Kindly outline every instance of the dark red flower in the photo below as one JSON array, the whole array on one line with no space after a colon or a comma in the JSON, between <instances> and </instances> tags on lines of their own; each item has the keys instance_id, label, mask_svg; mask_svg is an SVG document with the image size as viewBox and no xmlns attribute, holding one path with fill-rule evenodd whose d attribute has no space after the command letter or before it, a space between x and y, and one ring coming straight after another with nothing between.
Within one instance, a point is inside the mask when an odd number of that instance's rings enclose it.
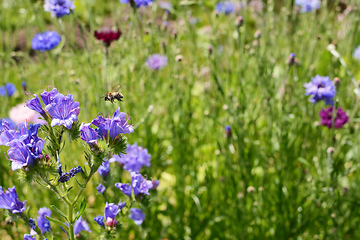
<instances>
[{"instance_id":1,"label":"dark red flower","mask_svg":"<svg viewBox=\"0 0 360 240\"><path fill-rule=\"evenodd\" d=\"M336 119L332 120L333 107L332 106L326 109L322 109L319 115L320 115L321 119L321 124L330 128L333 126L333 122L334 122L335 128L340 128L346 123L350 120L349 119L346 113L341 107L337 108L337 113L335 114L335 118Z\"/></svg>"},{"instance_id":2,"label":"dark red flower","mask_svg":"<svg viewBox=\"0 0 360 240\"><path fill-rule=\"evenodd\" d=\"M104 42L105 46L110 46L111 42L112 42L119 39L122 33L121 32L119 29L116 32L110 29L106 28L103 29L98 31L95 31L94 34L95 38Z\"/></svg>"}]
</instances>

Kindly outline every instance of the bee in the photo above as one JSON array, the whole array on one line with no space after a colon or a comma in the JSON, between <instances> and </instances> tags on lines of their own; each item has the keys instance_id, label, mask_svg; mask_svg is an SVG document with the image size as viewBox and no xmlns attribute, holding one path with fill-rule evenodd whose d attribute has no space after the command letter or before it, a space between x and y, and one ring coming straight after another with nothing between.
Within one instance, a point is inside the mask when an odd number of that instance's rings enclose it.
<instances>
[{"instance_id":1,"label":"bee","mask_svg":"<svg viewBox=\"0 0 360 240\"><path fill-rule=\"evenodd\" d=\"M117 91L120 89L120 85L116 85L118 86L114 86L111 91L106 93L104 96L104 100L106 101L110 101L112 104L115 100L119 100L117 101L122 102L123 95L121 95L123 94Z\"/></svg>"}]
</instances>

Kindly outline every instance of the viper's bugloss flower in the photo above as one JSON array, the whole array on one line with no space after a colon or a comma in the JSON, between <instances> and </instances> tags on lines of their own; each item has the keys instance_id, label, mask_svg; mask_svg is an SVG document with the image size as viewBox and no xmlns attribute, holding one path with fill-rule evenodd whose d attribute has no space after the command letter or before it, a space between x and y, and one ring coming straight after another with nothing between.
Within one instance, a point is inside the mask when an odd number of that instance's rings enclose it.
<instances>
[{"instance_id":1,"label":"viper's bugloss flower","mask_svg":"<svg viewBox=\"0 0 360 240\"><path fill-rule=\"evenodd\" d=\"M155 70L159 70L161 68L165 67L167 65L168 61L167 57L159 54L153 54L147 58L146 63L145 63L148 68Z\"/></svg>"},{"instance_id":2,"label":"viper's bugloss flower","mask_svg":"<svg viewBox=\"0 0 360 240\"><path fill-rule=\"evenodd\" d=\"M103 194L106 189L105 186L100 183L99 184L96 188L97 192Z\"/></svg>"},{"instance_id":3,"label":"viper's bugloss flower","mask_svg":"<svg viewBox=\"0 0 360 240\"><path fill-rule=\"evenodd\" d=\"M44 117L46 117L46 114L43 108L42 107L39 97L35 94L34 93L34 98L31 99L26 102L26 105L28 108L37 112Z\"/></svg>"},{"instance_id":4,"label":"viper's bugloss flower","mask_svg":"<svg viewBox=\"0 0 360 240\"><path fill-rule=\"evenodd\" d=\"M141 209L137 208L131 208L130 211L131 212L129 216L129 218L133 220L134 221L136 225L140 225L142 224L144 219L145 219L145 215Z\"/></svg>"},{"instance_id":5,"label":"viper's bugloss flower","mask_svg":"<svg viewBox=\"0 0 360 240\"><path fill-rule=\"evenodd\" d=\"M104 217L102 215L98 215L100 216L94 217L94 221L99 225L103 227L105 226L104 223Z\"/></svg>"},{"instance_id":6,"label":"viper's bugloss flower","mask_svg":"<svg viewBox=\"0 0 360 240\"><path fill-rule=\"evenodd\" d=\"M64 125L67 129L71 129L73 122L78 121L77 115L78 116L80 112L79 102L75 102L74 99L73 95L69 94L66 96L60 93L55 95L52 102L45 107L46 110L52 119L51 124L52 127L59 125Z\"/></svg>"},{"instance_id":7,"label":"viper's bugloss flower","mask_svg":"<svg viewBox=\"0 0 360 240\"><path fill-rule=\"evenodd\" d=\"M11 147L7 152L9 157L9 160L12 161L12 169L15 170L24 167L28 166L32 166L34 159L37 159L41 157L42 151L44 145L44 141L40 138L37 135L40 124L29 124L29 128L26 123L24 124L20 124L15 130L11 129L9 125L5 123L2 130L0 134L0 145L3 145Z\"/></svg>"},{"instance_id":8,"label":"viper's bugloss flower","mask_svg":"<svg viewBox=\"0 0 360 240\"><path fill-rule=\"evenodd\" d=\"M82 216L80 216L78 220L75 221L74 226L74 233L77 234L81 232L82 231L84 231L91 232L91 231L87 223L87 222L82 219Z\"/></svg>"},{"instance_id":9,"label":"viper's bugloss flower","mask_svg":"<svg viewBox=\"0 0 360 240\"><path fill-rule=\"evenodd\" d=\"M309 83L305 83L304 86L306 88L306 92L305 95L310 95L312 96L309 101L313 103L315 103L319 101L324 100L326 104L332 104L334 100L331 100L335 97L336 91L336 87L329 77L316 75L317 76L313 77Z\"/></svg>"},{"instance_id":10,"label":"viper's bugloss flower","mask_svg":"<svg viewBox=\"0 0 360 240\"><path fill-rule=\"evenodd\" d=\"M110 170L110 164L109 160L105 160L102 164L98 169L98 173L100 174L102 178L106 178Z\"/></svg>"},{"instance_id":11,"label":"viper's bugloss flower","mask_svg":"<svg viewBox=\"0 0 360 240\"><path fill-rule=\"evenodd\" d=\"M104 208L104 213L105 219L111 218L114 219L120 211L121 209L121 204L119 207L119 204L110 203L106 202L105 209Z\"/></svg>"},{"instance_id":12,"label":"viper's bugloss flower","mask_svg":"<svg viewBox=\"0 0 360 240\"><path fill-rule=\"evenodd\" d=\"M219 13L225 13L226 15L234 11L235 9L235 4L233 2L229 1L223 1L216 4L216 11Z\"/></svg>"},{"instance_id":13,"label":"viper's bugloss flower","mask_svg":"<svg viewBox=\"0 0 360 240\"><path fill-rule=\"evenodd\" d=\"M59 182L63 183L68 181L78 173L83 172L83 168L82 170L81 166L75 167L70 170L69 173L63 173L62 170L62 166L60 162L58 162L58 172L60 176L58 182Z\"/></svg>"},{"instance_id":14,"label":"viper's bugloss flower","mask_svg":"<svg viewBox=\"0 0 360 240\"><path fill-rule=\"evenodd\" d=\"M159 185L160 181L159 183L159 180L154 180L150 181L152 182L152 187L149 189L152 190L156 189Z\"/></svg>"},{"instance_id":15,"label":"viper's bugloss flower","mask_svg":"<svg viewBox=\"0 0 360 240\"><path fill-rule=\"evenodd\" d=\"M131 177L132 186L135 196L139 196L137 195L142 194L150 195L148 191L152 186L152 182L143 177L141 174L138 174L134 172L132 172L130 173Z\"/></svg>"},{"instance_id":16,"label":"viper's bugloss flower","mask_svg":"<svg viewBox=\"0 0 360 240\"><path fill-rule=\"evenodd\" d=\"M56 88L54 88L50 91L45 91L42 93L40 95L42 99L44 104L47 105L51 104L54 100L56 95L59 94L58 89Z\"/></svg>"},{"instance_id":17,"label":"viper's bugloss flower","mask_svg":"<svg viewBox=\"0 0 360 240\"><path fill-rule=\"evenodd\" d=\"M97 31L94 32L94 36L95 38L104 42L105 46L110 46L111 42L112 42L119 39L122 33L121 32L119 29L116 31L110 30L112 29L105 28L104 29Z\"/></svg>"},{"instance_id":18,"label":"viper's bugloss flower","mask_svg":"<svg viewBox=\"0 0 360 240\"><path fill-rule=\"evenodd\" d=\"M124 166L124 169L128 171L129 172L138 172L141 170L142 166L145 166L150 167L150 163L151 155L147 153L149 152L145 149L139 146L136 143L133 145L128 144L127 147L126 154L121 154L119 160Z\"/></svg>"},{"instance_id":19,"label":"viper's bugloss flower","mask_svg":"<svg viewBox=\"0 0 360 240\"><path fill-rule=\"evenodd\" d=\"M360 60L360 44L355 50L353 54L353 57L357 59L359 62Z\"/></svg>"},{"instance_id":20,"label":"viper's bugloss flower","mask_svg":"<svg viewBox=\"0 0 360 240\"><path fill-rule=\"evenodd\" d=\"M147 6L151 5L154 1L155 0L133 0L136 6L136 7ZM125 4L129 4L131 0L120 0L121 3Z\"/></svg>"},{"instance_id":21,"label":"viper's bugloss flower","mask_svg":"<svg viewBox=\"0 0 360 240\"><path fill-rule=\"evenodd\" d=\"M2 186L0 186L0 208L9 210L14 214L23 212L25 209L25 202L21 202L18 198L18 196L15 187L9 188L7 188L9 189L4 191Z\"/></svg>"},{"instance_id":22,"label":"viper's bugloss flower","mask_svg":"<svg viewBox=\"0 0 360 240\"><path fill-rule=\"evenodd\" d=\"M12 119L7 118L4 118L0 119L0 133L2 129L4 129L5 126L12 130L14 130L16 126L16 123L11 120Z\"/></svg>"},{"instance_id":23,"label":"viper's bugloss flower","mask_svg":"<svg viewBox=\"0 0 360 240\"><path fill-rule=\"evenodd\" d=\"M107 138L109 137L114 140L119 134L126 134L133 133L134 131L134 127L130 124L128 124L129 119L127 119L127 114L123 112L120 112L120 108L118 108L114 113L113 117L111 118L105 118L101 116L99 116L92 121L93 122L91 123L97 127L96 132L97 130L98 134L101 138L109 139Z\"/></svg>"},{"instance_id":24,"label":"viper's bugloss flower","mask_svg":"<svg viewBox=\"0 0 360 240\"><path fill-rule=\"evenodd\" d=\"M336 130L338 128L340 128L349 121L349 119L345 111L340 107L337 108L337 112L335 116L335 119L333 119L333 106L330 107L326 109L322 109L319 115L320 115L321 119L321 124L330 128L333 126L335 126Z\"/></svg>"},{"instance_id":25,"label":"viper's bugloss flower","mask_svg":"<svg viewBox=\"0 0 360 240\"><path fill-rule=\"evenodd\" d=\"M52 213L50 209L43 207L45 208L40 208L38 212L39 216L37 220L39 229L40 229L42 234L46 233L46 232L50 231L51 227L50 225L50 221L45 218L45 215L49 217L51 217L51 213Z\"/></svg>"},{"instance_id":26,"label":"viper's bugloss flower","mask_svg":"<svg viewBox=\"0 0 360 240\"><path fill-rule=\"evenodd\" d=\"M61 41L61 37L57 32L53 31L44 31L46 32L36 34L32 40L31 43L33 49L41 52L45 51L49 51L57 46L58 46Z\"/></svg>"},{"instance_id":27,"label":"viper's bugloss flower","mask_svg":"<svg viewBox=\"0 0 360 240\"><path fill-rule=\"evenodd\" d=\"M130 185L130 184L117 183L116 182L115 187L120 189L123 193L131 198L132 188Z\"/></svg>"},{"instance_id":28,"label":"viper's bugloss flower","mask_svg":"<svg viewBox=\"0 0 360 240\"><path fill-rule=\"evenodd\" d=\"M75 8L74 1L68 0L45 0L44 9L46 12L50 12L52 17L55 17L60 18L66 15L69 15L71 10L72 10Z\"/></svg>"},{"instance_id":29,"label":"viper's bugloss flower","mask_svg":"<svg viewBox=\"0 0 360 240\"><path fill-rule=\"evenodd\" d=\"M12 83L7 83L3 86L0 86L0 95L3 96L9 96L9 97L13 95L16 90L16 88L14 84Z\"/></svg>"},{"instance_id":30,"label":"viper's bugloss flower","mask_svg":"<svg viewBox=\"0 0 360 240\"><path fill-rule=\"evenodd\" d=\"M297 6L301 7L301 12L311 12L315 10L320 8L321 2L320 0L296 0L295 2L296 6Z\"/></svg>"},{"instance_id":31,"label":"viper's bugloss flower","mask_svg":"<svg viewBox=\"0 0 360 240\"><path fill-rule=\"evenodd\" d=\"M36 240L35 236L33 235L28 234L24 234L24 240Z\"/></svg>"},{"instance_id":32,"label":"viper's bugloss flower","mask_svg":"<svg viewBox=\"0 0 360 240\"><path fill-rule=\"evenodd\" d=\"M34 219L30 218L29 221L29 225L31 229L36 229L36 223Z\"/></svg>"},{"instance_id":33,"label":"viper's bugloss flower","mask_svg":"<svg viewBox=\"0 0 360 240\"><path fill-rule=\"evenodd\" d=\"M82 123L79 129L81 133L80 134L81 139L90 145L93 145L98 139L99 138L98 133L95 129L88 127L92 124L91 123L87 123L87 124Z\"/></svg>"}]
</instances>

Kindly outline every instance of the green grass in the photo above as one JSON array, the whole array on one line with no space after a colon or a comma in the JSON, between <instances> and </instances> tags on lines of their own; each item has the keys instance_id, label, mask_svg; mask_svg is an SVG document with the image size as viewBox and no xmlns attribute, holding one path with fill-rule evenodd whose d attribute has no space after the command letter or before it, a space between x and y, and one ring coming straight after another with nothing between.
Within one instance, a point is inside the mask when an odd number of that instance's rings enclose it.
<instances>
[{"instance_id":1,"label":"green grass","mask_svg":"<svg viewBox=\"0 0 360 240\"><path fill-rule=\"evenodd\" d=\"M355 10L339 21L339 11L323 6L318 13L298 13L289 2L267 1L262 12L256 12L253 8L241 9L238 14L244 16L244 24L239 30L234 26L235 14L216 16L214 12L215 1L173 1L174 10L169 16L168 29L161 26L164 14L157 4L134 15L131 8L116 1L76 1L75 13L63 18L61 24L44 12L42 1L16 1L4 0L0 9L0 22L3 44L0 51L1 83L13 82L18 90L14 97L2 100L1 117L6 117L12 107L29 99L21 89L21 82L26 81L28 92L40 94L48 85L57 87L61 93L71 93L80 104L79 122L90 122L99 112L106 116L113 113L119 105L122 112L128 112L136 129L127 139L130 144L137 143L147 149L152 156L150 168L146 168L141 172L161 182L158 190L151 193L151 202L144 209L146 219L140 228L125 216L119 239L285 239L360 239L360 210L359 175L360 157L359 112L359 98L355 94L351 77L337 59L326 49L330 43L336 43L336 47L356 79L360 78L359 63L351 54L360 43L359 24L359 10ZM319 112L325 106L323 101L314 105L308 101L303 85L317 75L341 78L341 86L337 89L336 106L340 106L350 115L350 122L340 129L332 130L313 124L320 121ZM0 157L0 185L6 188L16 186L20 200L26 200L32 217L37 217L38 208L54 205L65 211L65 207L52 192L34 183L29 185L19 182L4 154L8 149L2 146ZM97 194L95 188L101 180L97 173L83 195L89 201L84 216L92 230L91 234L84 232L81 239L95 239L97 227L92 217L102 214L105 202L116 202L127 199L113 184L130 178L113 162L104 197ZM55 29L60 33L63 26L63 40L60 47L48 53L31 53L31 39L38 30ZM108 62L104 65L103 46L93 38L93 32L103 26L105 20L120 28L124 35L110 46ZM82 142L67 143L60 157L68 169L85 163ZM22 239L27 230L20 221L7 225L4 211L0 211L0 235L2 239ZM152 71L145 66L146 58L155 52L168 56L168 66L158 71ZM101 97L114 86L119 84L124 97L124 103L105 103ZM17 35L20 31L27 38L26 45L15 52ZM300 65L289 67L285 61L291 52L295 53ZM228 124L232 129L232 138L226 138L224 128ZM52 225L54 235L65 237L58 226ZM261 30L261 37L257 42L253 36L256 30ZM79 24L84 31L85 47L80 34ZM192 26L189 20L195 16L199 22ZM184 57L180 63L174 60L179 53ZM70 185L74 185L74 196L78 188L74 180ZM332 154L327 153L328 147L335 147ZM177 38L173 37L172 28L177 30ZM213 51L210 56L207 49L211 44ZM52 217L60 219L54 210ZM356 1L347 1L354 7ZM218 52L220 44L224 51Z\"/></svg>"}]
</instances>

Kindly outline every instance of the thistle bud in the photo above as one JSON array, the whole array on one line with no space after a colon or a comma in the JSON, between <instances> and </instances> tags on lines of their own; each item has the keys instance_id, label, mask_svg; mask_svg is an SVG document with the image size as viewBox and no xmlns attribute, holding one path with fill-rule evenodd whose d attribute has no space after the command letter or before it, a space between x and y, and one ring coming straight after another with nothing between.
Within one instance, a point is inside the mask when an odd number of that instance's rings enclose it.
<instances>
[{"instance_id":1,"label":"thistle bud","mask_svg":"<svg viewBox=\"0 0 360 240\"><path fill-rule=\"evenodd\" d=\"M341 81L340 78L336 77L335 77L333 81L337 88L338 87L339 87Z\"/></svg>"},{"instance_id":2,"label":"thistle bud","mask_svg":"<svg viewBox=\"0 0 360 240\"><path fill-rule=\"evenodd\" d=\"M261 31L257 30L254 34L254 38L257 39L261 38Z\"/></svg>"},{"instance_id":3,"label":"thistle bud","mask_svg":"<svg viewBox=\"0 0 360 240\"><path fill-rule=\"evenodd\" d=\"M243 25L243 18L244 17L241 16L237 17L235 21L235 25L239 28Z\"/></svg>"}]
</instances>

